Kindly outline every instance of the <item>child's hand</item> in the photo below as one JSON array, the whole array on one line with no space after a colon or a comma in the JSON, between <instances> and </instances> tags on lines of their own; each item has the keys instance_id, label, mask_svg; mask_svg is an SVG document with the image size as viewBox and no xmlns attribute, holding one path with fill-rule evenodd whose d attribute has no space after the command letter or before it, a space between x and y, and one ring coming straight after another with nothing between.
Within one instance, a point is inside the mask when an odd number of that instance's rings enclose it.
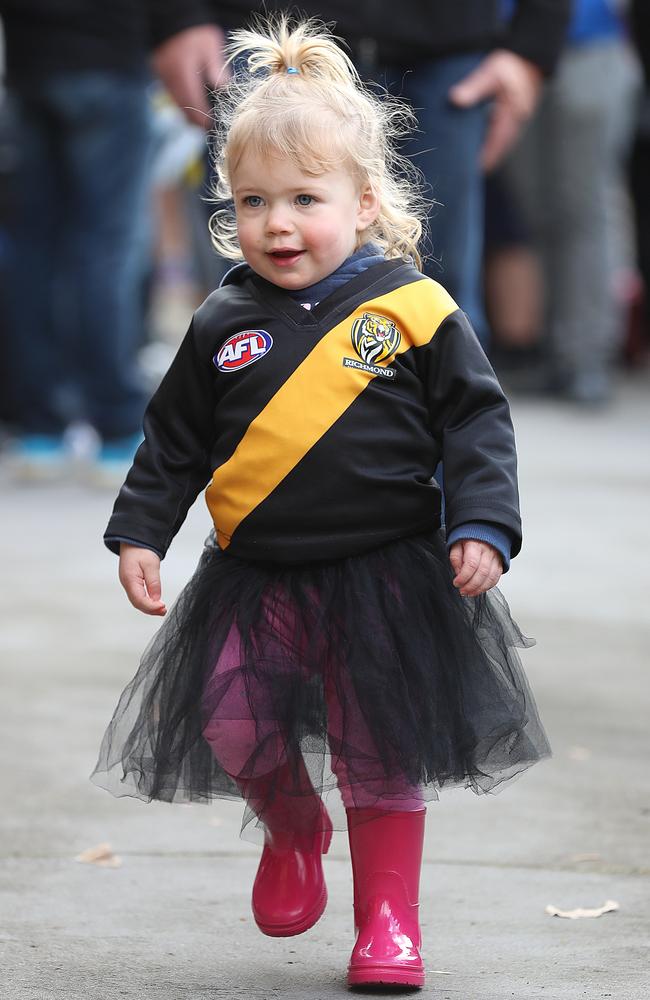
<instances>
[{"instance_id":1,"label":"child's hand","mask_svg":"<svg viewBox=\"0 0 650 1000\"><path fill-rule=\"evenodd\" d=\"M122 542L120 546L119 569L119 579L132 605L142 612L150 615L165 616L167 609L161 598L160 567L160 558L151 550Z\"/></svg>"},{"instance_id":2,"label":"child's hand","mask_svg":"<svg viewBox=\"0 0 650 1000\"><path fill-rule=\"evenodd\" d=\"M485 542L467 539L453 543L450 550L450 561L455 574L453 585L460 590L461 595L473 597L480 595L495 586L502 574L503 568L501 556L493 546Z\"/></svg>"}]
</instances>

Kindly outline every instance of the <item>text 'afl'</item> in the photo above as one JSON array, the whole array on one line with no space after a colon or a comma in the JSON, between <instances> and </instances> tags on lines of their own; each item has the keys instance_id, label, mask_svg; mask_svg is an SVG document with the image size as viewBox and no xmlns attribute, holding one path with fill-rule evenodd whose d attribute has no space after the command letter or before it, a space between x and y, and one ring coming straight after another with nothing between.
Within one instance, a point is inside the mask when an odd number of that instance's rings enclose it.
<instances>
[{"instance_id":1,"label":"text 'afl'","mask_svg":"<svg viewBox=\"0 0 650 1000\"><path fill-rule=\"evenodd\" d=\"M227 339L213 359L214 364L221 372L229 372L236 371L254 363L268 353L272 346L273 340L269 333L263 330L248 330L236 334Z\"/></svg>"}]
</instances>

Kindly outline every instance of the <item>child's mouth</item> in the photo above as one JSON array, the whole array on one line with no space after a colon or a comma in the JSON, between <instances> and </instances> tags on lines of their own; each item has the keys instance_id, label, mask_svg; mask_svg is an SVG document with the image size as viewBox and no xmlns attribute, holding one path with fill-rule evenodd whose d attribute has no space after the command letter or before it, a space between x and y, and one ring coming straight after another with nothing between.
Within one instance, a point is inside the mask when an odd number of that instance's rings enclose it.
<instances>
[{"instance_id":1,"label":"child's mouth","mask_svg":"<svg viewBox=\"0 0 650 1000\"><path fill-rule=\"evenodd\" d=\"M296 263L306 251L289 248L277 250L271 251L267 254L278 266L285 267Z\"/></svg>"}]
</instances>

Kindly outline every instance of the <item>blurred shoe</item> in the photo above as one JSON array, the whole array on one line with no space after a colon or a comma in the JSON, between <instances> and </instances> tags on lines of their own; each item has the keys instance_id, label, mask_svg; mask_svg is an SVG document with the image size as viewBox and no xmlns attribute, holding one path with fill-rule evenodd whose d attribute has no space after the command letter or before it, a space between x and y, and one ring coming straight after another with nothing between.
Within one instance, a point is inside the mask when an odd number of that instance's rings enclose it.
<instances>
[{"instance_id":1,"label":"blurred shoe","mask_svg":"<svg viewBox=\"0 0 650 1000\"><path fill-rule=\"evenodd\" d=\"M70 454L64 439L63 435L27 434L17 439L8 451L8 463L13 478L20 482L30 482L39 483L52 482L66 478L70 474L71 468Z\"/></svg>"},{"instance_id":2,"label":"blurred shoe","mask_svg":"<svg viewBox=\"0 0 650 1000\"><path fill-rule=\"evenodd\" d=\"M586 407L598 407L603 406L610 402L612 397L612 380L608 373L602 370L577 372L568 384L565 390L565 397L571 401Z\"/></svg>"},{"instance_id":3,"label":"blurred shoe","mask_svg":"<svg viewBox=\"0 0 650 1000\"><path fill-rule=\"evenodd\" d=\"M138 433L114 439L103 441L94 462L90 467L89 480L94 485L109 489L120 489L132 464L135 453L143 439L142 433Z\"/></svg>"}]
</instances>

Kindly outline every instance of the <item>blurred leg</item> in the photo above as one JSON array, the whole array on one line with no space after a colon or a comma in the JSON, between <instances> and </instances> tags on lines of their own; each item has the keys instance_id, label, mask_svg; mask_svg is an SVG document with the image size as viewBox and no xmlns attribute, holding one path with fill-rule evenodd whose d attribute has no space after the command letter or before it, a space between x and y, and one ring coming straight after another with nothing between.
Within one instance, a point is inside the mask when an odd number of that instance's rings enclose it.
<instances>
[{"instance_id":1,"label":"blurred leg","mask_svg":"<svg viewBox=\"0 0 650 1000\"><path fill-rule=\"evenodd\" d=\"M620 332L613 291L612 195L620 184L621 156L629 131L624 110L631 102L633 80L623 46L615 43L570 50L564 56L554 81L550 84L538 114L520 151L515 155L514 170L536 232L545 270L547 326L550 357L559 383L573 386L577 377L604 379ZM529 182L532 173L538 178L536 188Z\"/></svg>"},{"instance_id":2,"label":"blurred leg","mask_svg":"<svg viewBox=\"0 0 650 1000\"><path fill-rule=\"evenodd\" d=\"M616 177L619 146L614 141L613 123L624 102L620 74L618 46L594 46L587 50L579 50L566 57L553 92L552 143L550 153L555 190L548 195L554 201L548 243L549 289L552 299L550 322L554 353L560 370L574 375L585 371L604 372L611 359L617 335L611 263L612 231L608 207Z\"/></svg>"},{"instance_id":3,"label":"blurred leg","mask_svg":"<svg viewBox=\"0 0 650 1000\"><path fill-rule=\"evenodd\" d=\"M65 384L70 365L68 333L58 314L55 290L59 276L64 218L61 210L63 194L63 138L45 88L43 93L20 97L15 94L13 103L18 161L14 185L15 197L11 224L8 270L8 327L6 331L7 383L12 396L10 410L20 432L32 434L61 434L71 416L66 397Z\"/></svg>"},{"instance_id":4,"label":"blurred leg","mask_svg":"<svg viewBox=\"0 0 650 1000\"><path fill-rule=\"evenodd\" d=\"M391 92L408 100L418 116L419 132L405 144L403 151L423 173L427 187L426 194L437 202L432 212L430 246L432 257L424 268L430 276L440 281L469 316L483 345L487 345L488 333L484 312L482 290L482 264L484 221L484 196L483 177L479 165L479 154L486 128L488 105L483 104L471 109L457 109L450 103L447 95L451 87L474 69L480 59L480 55L465 55L445 58L418 65L414 68L390 67L380 78Z\"/></svg>"},{"instance_id":5,"label":"blurred leg","mask_svg":"<svg viewBox=\"0 0 650 1000\"><path fill-rule=\"evenodd\" d=\"M650 93L646 96L648 126L646 131L639 130L635 140L630 163L630 182L635 211L634 215L638 264L645 289L643 304L646 337L650 339L650 186L647 181L650 176ZM638 356L643 356L642 349L638 349Z\"/></svg>"},{"instance_id":6,"label":"blurred leg","mask_svg":"<svg viewBox=\"0 0 650 1000\"><path fill-rule=\"evenodd\" d=\"M143 269L143 230L148 224L149 205L150 125L146 79L132 79L109 73L92 72L67 76L57 81L56 99L65 116L67 132L65 145L68 192L71 259L79 314L76 372L83 391L88 417L103 437L111 439L135 433L140 426L146 397L136 368L136 353L142 341L140 291Z\"/></svg>"}]
</instances>

